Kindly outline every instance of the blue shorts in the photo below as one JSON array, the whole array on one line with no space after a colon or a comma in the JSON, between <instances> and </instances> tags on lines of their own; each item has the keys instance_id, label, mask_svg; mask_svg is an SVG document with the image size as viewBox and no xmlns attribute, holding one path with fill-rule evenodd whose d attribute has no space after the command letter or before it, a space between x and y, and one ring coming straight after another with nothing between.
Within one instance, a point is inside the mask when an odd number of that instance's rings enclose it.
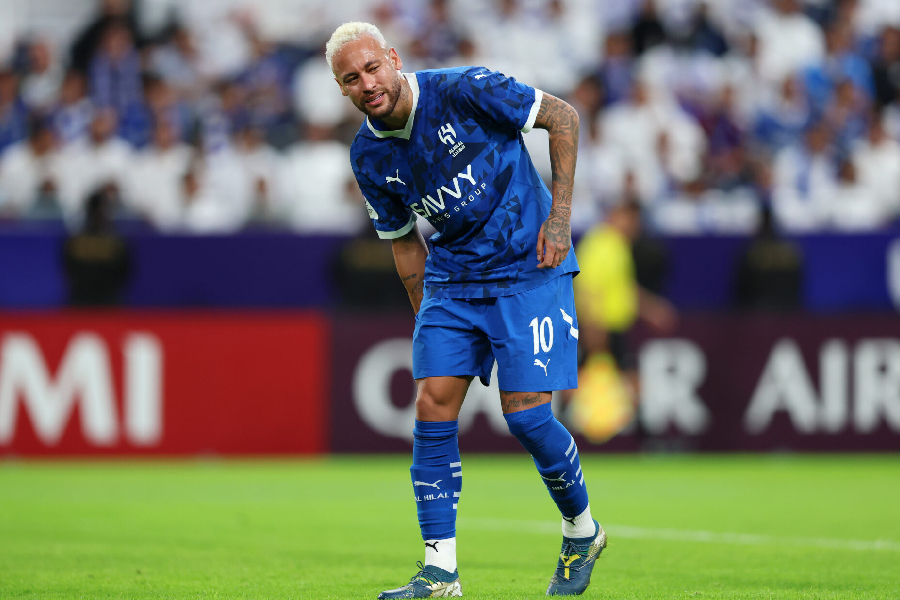
<instances>
[{"instance_id":1,"label":"blue shorts","mask_svg":"<svg viewBox=\"0 0 900 600\"><path fill-rule=\"evenodd\" d=\"M499 388L504 391L537 392L577 388L577 348L578 326L575 314L572 274L565 274L531 290L504 297L481 299L424 298L417 316L413 341L413 375L415 379L437 376L477 376L488 386L494 361L498 363Z\"/></svg>"}]
</instances>

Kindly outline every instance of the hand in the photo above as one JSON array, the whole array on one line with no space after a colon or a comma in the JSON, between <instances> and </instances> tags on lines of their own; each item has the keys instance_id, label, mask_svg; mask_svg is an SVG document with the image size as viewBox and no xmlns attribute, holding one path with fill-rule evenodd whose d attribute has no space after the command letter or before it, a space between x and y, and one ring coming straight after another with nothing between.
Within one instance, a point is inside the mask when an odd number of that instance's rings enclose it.
<instances>
[{"instance_id":1,"label":"hand","mask_svg":"<svg viewBox=\"0 0 900 600\"><path fill-rule=\"evenodd\" d=\"M543 223L539 232L536 250L537 250L538 269L556 268L564 261L568 254L571 246L571 236L570 225L567 219L551 211L547 220Z\"/></svg>"},{"instance_id":2,"label":"hand","mask_svg":"<svg viewBox=\"0 0 900 600\"><path fill-rule=\"evenodd\" d=\"M672 304L663 298L657 297L652 297L646 302L646 306L642 316L655 333L666 335L671 333L677 328L679 319L678 313Z\"/></svg>"}]
</instances>

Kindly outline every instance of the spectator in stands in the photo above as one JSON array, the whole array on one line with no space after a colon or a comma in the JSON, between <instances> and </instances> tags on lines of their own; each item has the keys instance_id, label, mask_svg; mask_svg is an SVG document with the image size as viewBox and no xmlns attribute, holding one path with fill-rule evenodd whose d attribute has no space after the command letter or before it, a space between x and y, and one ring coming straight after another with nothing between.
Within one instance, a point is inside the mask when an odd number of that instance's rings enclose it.
<instances>
[{"instance_id":1,"label":"spectator in stands","mask_svg":"<svg viewBox=\"0 0 900 600\"><path fill-rule=\"evenodd\" d=\"M128 205L161 232L172 232L178 230L183 223L184 201L183 180L191 166L194 150L179 139L177 127L164 118L156 121L153 133L153 141L137 155L134 168L129 177L125 198Z\"/></svg>"},{"instance_id":2,"label":"spectator in stands","mask_svg":"<svg viewBox=\"0 0 900 600\"><path fill-rule=\"evenodd\" d=\"M606 92L606 105L613 105L628 98L633 86L634 62L631 37L625 32L611 32L604 41L604 55L597 71Z\"/></svg>"},{"instance_id":3,"label":"spectator in stands","mask_svg":"<svg viewBox=\"0 0 900 600\"><path fill-rule=\"evenodd\" d=\"M137 148L142 148L152 140L154 124L159 121L165 121L174 128L176 135L179 139L185 139L192 127L193 115L189 107L180 100L174 89L158 76L147 74L142 77L144 96L142 102L131 104L125 114L121 116L119 127L119 135Z\"/></svg>"},{"instance_id":4,"label":"spectator in stands","mask_svg":"<svg viewBox=\"0 0 900 600\"><path fill-rule=\"evenodd\" d=\"M248 125L251 121L251 116L246 103L247 90L237 82L228 80L222 80L215 85L212 92L204 99L199 108L199 126L202 132L203 148L205 152L214 153L229 148L232 144L233 137L237 131Z\"/></svg>"},{"instance_id":5,"label":"spectator in stands","mask_svg":"<svg viewBox=\"0 0 900 600\"><path fill-rule=\"evenodd\" d=\"M900 27L885 27L880 36L877 53L872 63L872 67L876 92L876 102L881 109L896 100L900 95Z\"/></svg>"},{"instance_id":6,"label":"spectator in stands","mask_svg":"<svg viewBox=\"0 0 900 600\"><path fill-rule=\"evenodd\" d=\"M870 119L867 137L856 142L851 155L858 179L869 188L878 200L887 219L894 221L900 214L900 142L890 137L885 130L882 113L875 111Z\"/></svg>"},{"instance_id":7,"label":"spectator in stands","mask_svg":"<svg viewBox=\"0 0 900 600\"><path fill-rule=\"evenodd\" d=\"M94 111L94 106L87 94L87 85L85 77L79 72L74 70L70 70L65 74L60 91L59 100L51 111L51 118L56 136L62 144L68 144L84 138L88 134Z\"/></svg>"},{"instance_id":8,"label":"spectator in stands","mask_svg":"<svg viewBox=\"0 0 900 600\"><path fill-rule=\"evenodd\" d=\"M761 75L771 82L779 82L799 71L818 62L823 58L825 51L824 36L819 26L802 12L798 0L772 0L772 10L765 9L761 11L755 23L754 32L759 41L758 61Z\"/></svg>"},{"instance_id":9,"label":"spectator in stands","mask_svg":"<svg viewBox=\"0 0 900 600\"><path fill-rule=\"evenodd\" d=\"M47 114L51 109L56 101L63 80L64 72L62 65L55 55L51 46L47 40L38 38L28 44L28 59L27 70L22 80L21 89L23 101L29 110L42 116Z\"/></svg>"},{"instance_id":10,"label":"spectator in stands","mask_svg":"<svg viewBox=\"0 0 900 600\"><path fill-rule=\"evenodd\" d=\"M430 0L425 13L425 17L419 27L416 38L429 62L434 66L442 64L455 55L460 41L464 38L465 34L452 17L448 0Z\"/></svg>"},{"instance_id":11,"label":"spectator in stands","mask_svg":"<svg viewBox=\"0 0 900 600\"><path fill-rule=\"evenodd\" d=\"M155 73L182 98L197 102L202 96L204 87L207 83L200 70L198 63L198 52L191 31L182 25L176 24L166 38L164 42L155 47L150 53L148 61L148 67L151 72Z\"/></svg>"},{"instance_id":12,"label":"spectator in stands","mask_svg":"<svg viewBox=\"0 0 900 600\"><path fill-rule=\"evenodd\" d=\"M28 111L19 94L19 77L11 70L0 70L0 153L13 144L26 138L28 131Z\"/></svg>"},{"instance_id":13,"label":"spectator in stands","mask_svg":"<svg viewBox=\"0 0 900 600\"><path fill-rule=\"evenodd\" d=\"M133 34L124 20L114 20L109 23L103 34L102 43L97 53L91 61L89 72L91 96L96 105L103 108L113 108L120 114L125 114L132 106L141 104L143 100L143 92L141 76L141 62L134 43Z\"/></svg>"},{"instance_id":14,"label":"spectator in stands","mask_svg":"<svg viewBox=\"0 0 900 600\"><path fill-rule=\"evenodd\" d=\"M287 145L292 141L296 129L292 122L292 78L298 63L296 54L281 46L264 39L255 27L248 24L246 28L253 52L250 64L239 76L237 80L246 92L244 100L250 113L252 124L265 130L268 139L280 147Z\"/></svg>"},{"instance_id":15,"label":"spectator in stands","mask_svg":"<svg viewBox=\"0 0 900 600\"><path fill-rule=\"evenodd\" d=\"M620 149L628 169L635 173L640 197L646 202L653 202L680 182L694 181L700 176L706 148L706 139L698 123L678 106L674 99L663 90L652 88L640 80L635 80L629 101L613 107L607 111L602 126L604 134L611 144Z\"/></svg>"},{"instance_id":16,"label":"spectator in stands","mask_svg":"<svg viewBox=\"0 0 900 600\"><path fill-rule=\"evenodd\" d=\"M604 98L602 83L597 75L588 75L583 78L575 88L570 101L581 116L581 132L578 152L580 168L576 170L576 182L573 190L572 217L573 232L579 234L600 220L604 208L616 204L625 195L625 162L619 148L610 143L604 134L601 114ZM537 168L538 157L548 154L536 151L531 153ZM528 139L539 131L529 133ZM538 167L543 177L544 172Z\"/></svg>"},{"instance_id":17,"label":"spectator in stands","mask_svg":"<svg viewBox=\"0 0 900 600\"><path fill-rule=\"evenodd\" d=\"M631 27L631 45L637 57L650 49L667 42L668 38L664 25L657 12L657 4L655 0L643 0L638 18Z\"/></svg>"},{"instance_id":18,"label":"spectator in stands","mask_svg":"<svg viewBox=\"0 0 900 600\"><path fill-rule=\"evenodd\" d=\"M797 79L789 77L784 79L778 87L778 92L764 99L755 118L754 133L757 140L768 147L768 151L776 151L788 146L800 143L803 135L812 120L813 116L804 91Z\"/></svg>"},{"instance_id":19,"label":"spectator in stands","mask_svg":"<svg viewBox=\"0 0 900 600\"><path fill-rule=\"evenodd\" d=\"M132 39L138 39L138 30L134 10L130 0L103 0L100 4L100 13L78 36L71 49L69 67L87 75L93 60L103 44L105 36L110 26L116 23L125 25L129 32Z\"/></svg>"},{"instance_id":20,"label":"spectator in stands","mask_svg":"<svg viewBox=\"0 0 900 600\"><path fill-rule=\"evenodd\" d=\"M276 227L279 221L283 219L276 201L276 178L279 164L282 159L272 146L265 141L265 133L261 128L248 125L238 132L235 143L238 158L251 184L252 192L251 211L249 217L250 223L272 227Z\"/></svg>"},{"instance_id":21,"label":"spectator in stands","mask_svg":"<svg viewBox=\"0 0 900 600\"><path fill-rule=\"evenodd\" d=\"M774 160L772 208L777 223L783 231L795 233L817 231L827 224L829 213L827 199L833 197L833 191L837 184L837 147L834 135L826 121L819 121L812 126L806 136L804 142L787 147L777 153Z\"/></svg>"},{"instance_id":22,"label":"spectator in stands","mask_svg":"<svg viewBox=\"0 0 900 600\"><path fill-rule=\"evenodd\" d=\"M709 13L709 0L703 0L694 6L689 26L683 37L683 44L696 51L703 51L715 56L721 57L728 53L730 46L724 34L718 25L710 20Z\"/></svg>"},{"instance_id":23,"label":"spectator in stands","mask_svg":"<svg viewBox=\"0 0 900 600\"><path fill-rule=\"evenodd\" d=\"M802 279L803 275L803 257L801 249L794 243L779 236L776 230L771 211L765 209L753 239L741 254L737 266L735 300L737 307L747 310L764 311L792 311L801 308Z\"/></svg>"},{"instance_id":24,"label":"spectator in stands","mask_svg":"<svg viewBox=\"0 0 900 600\"><path fill-rule=\"evenodd\" d=\"M91 194L86 203L84 221L84 226L79 234L69 238L65 243L63 256L65 272L69 293L69 303L73 306L108 306L120 304L130 273L130 252L124 239L116 233L111 216L119 200L114 188L106 187Z\"/></svg>"},{"instance_id":25,"label":"spectator in stands","mask_svg":"<svg viewBox=\"0 0 900 600\"><path fill-rule=\"evenodd\" d=\"M874 97L875 89L871 69L868 62L856 49L854 32L850 23L842 22L832 23L826 33L826 54L821 61L804 70L804 84L816 110L823 110L833 97L837 86L843 82L849 82L856 88L855 93L862 97L870 99Z\"/></svg>"},{"instance_id":26,"label":"spectator in stands","mask_svg":"<svg viewBox=\"0 0 900 600\"><path fill-rule=\"evenodd\" d=\"M746 143L744 139L744 132L737 112L736 99L736 89L727 83L716 95L709 110L702 115L700 123L708 139L709 149L707 156L707 181L713 187L720 189L732 189L746 185L748 180Z\"/></svg>"},{"instance_id":27,"label":"spectator in stands","mask_svg":"<svg viewBox=\"0 0 900 600\"><path fill-rule=\"evenodd\" d=\"M842 157L838 163L836 185L822 192L822 201L828 211L828 223L834 230L852 232L865 232L874 231L884 227L889 221L889 214L872 188L859 179L855 165L849 158Z\"/></svg>"},{"instance_id":28,"label":"spectator in stands","mask_svg":"<svg viewBox=\"0 0 900 600\"><path fill-rule=\"evenodd\" d=\"M116 136L117 122L117 114L112 108L97 110L90 126L89 135L83 139L72 142L62 147L60 154L59 194L64 214L69 220L77 220L84 212L84 202L92 191L107 185L114 186L118 193L127 188L127 180L133 168L133 150L127 142Z\"/></svg>"},{"instance_id":29,"label":"spectator in stands","mask_svg":"<svg viewBox=\"0 0 900 600\"><path fill-rule=\"evenodd\" d=\"M829 125L835 135L835 141L841 153L847 153L851 148L853 141L865 135L870 106L869 100L854 84L849 78L838 82L831 100L825 107L823 113L823 118Z\"/></svg>"},{"instance_id":30,"label":"spectator in stands","mask_svg":"<svg viewBox=\"0 0 900 600\"><path fill-rule=\"evenodd\" d=\"M0 158L0 214L6 217L59 217L61 214L57 196L58 158L56 150L56 142L51 128L41 119L33 118L28 139L9 146Z\"/></svg>"},{"instance_id":31,"label":"spectator in stands","mask_svg":"<svg viewBox=\"0 0 900 600\"><path fill-rule=\"evenodd\" d=\"M361 203L348 196L348 186L353 180L352 170L347 160L349 149L348 145L334 139L332 128L308 122L305 139L288 148L279 176L279 202L291 228L299 233L356 233L364 226L366 214Z\"/></svg>"},{"instance_id":32,"label":"spectator in stands","mask_svg":"<svg viewBox=\"0 0 900 600\"><path fill-rule=\"evenodd\" d=\"M186 233L205 234L230 234L239 231L247 224L252 208L253 193L252 182L244 170L236 152L229 147L197 157L183 180L184 206L182 228Z\"/></svg>"}]
</instances>

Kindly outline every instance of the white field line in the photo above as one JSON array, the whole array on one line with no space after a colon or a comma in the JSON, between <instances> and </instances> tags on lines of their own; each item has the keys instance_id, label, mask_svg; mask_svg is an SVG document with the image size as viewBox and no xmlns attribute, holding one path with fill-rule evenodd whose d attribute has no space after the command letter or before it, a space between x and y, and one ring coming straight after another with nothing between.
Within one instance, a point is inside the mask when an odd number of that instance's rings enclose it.
<instances>
[{"instance_id":1,"label":"white field line","mask_svg":"<svg viewBox=\"0 0 900 600\"><path fill-rule=\"evenodd\" d=\"M831 538L779 536L742 533L634 527L622 525L604 524L604 528L613 540L617 538L746 545L809 547L827 549L865 551L893 551L900 552L900 542L885 540L858 540ZM517 532L527 532L543 534L561 534L560 524L547 521L539 521L481 518L464 518L458 520L458 527L465 529Z\"/></svg>"}]
</instances>

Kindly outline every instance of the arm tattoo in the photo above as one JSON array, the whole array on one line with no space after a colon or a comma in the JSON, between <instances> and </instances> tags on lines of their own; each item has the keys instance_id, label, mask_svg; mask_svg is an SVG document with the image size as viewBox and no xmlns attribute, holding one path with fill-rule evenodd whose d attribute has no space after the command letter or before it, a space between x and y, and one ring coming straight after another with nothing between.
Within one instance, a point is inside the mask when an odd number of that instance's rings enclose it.
<instances>
[{"instance_id":1,"label":"arm tattoo","mask_svg":"<svg viewBox=\"0 0 900 600\"><path fill-rule=\"evenodd\" d=\"M545 239L568 252L571 235L570 223L571 205L579 135L579 120L577 112L565 102L549 94L545 94L534 125L548 130L550 141L550 155L552 170L552 190L553 200L550 214L545 224L544 231Z\"/></svg>"}]
</instances>

